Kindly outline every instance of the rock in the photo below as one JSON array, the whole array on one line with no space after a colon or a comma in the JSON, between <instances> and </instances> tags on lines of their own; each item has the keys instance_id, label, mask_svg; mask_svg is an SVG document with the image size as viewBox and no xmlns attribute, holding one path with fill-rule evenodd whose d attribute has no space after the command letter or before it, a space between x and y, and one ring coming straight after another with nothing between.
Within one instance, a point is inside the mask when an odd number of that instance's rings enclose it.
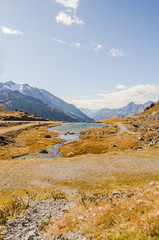
<instances>
[{"instance_id":1,"label":"rock","mask_svg":"<svg viewBox=\"0 0 159 240\"><path fill-rule=\"evenodd\" d=\"M48 154L48 151L44 149L42 150L40 150L39 153Z\"/></svg>"},{"instance_id":2,"label":"rock","mask_svg":"<svg viewBox=\"0 0 159 240\"><path fill-rule=\"evenodd\" d=\"M51 135L46 135L43 137L48 138L52 138Z\"/></svg>"},{"instance_id":3,"label":"rock","mask_svg":"<svg viewBox=\"0 0 159 240\"><path fill-rule=\"evenodd\" d=\"M141 136L137 139L140 141L144 141L145 140L144 136Z\"/></svg>"},{"instance_id":4,"label":"rock","mask_svg":"<svg viewBox=\"0 0 159 240\"><path fill-rule=\"evenodd\" d=\"M113 197L117 197L120 198L124 195L119 191L115 191L113 192L112 193Z\"/></svg>"},{"instance_id":5,"label":"rock","mask_svg":"<svg viewBox=\"0 0 159 240\"><path fill-rule=\"evenodd\" d=\"M74 155L74 153L73 152L69 152L67 155L67 157L75 156Z\"/></svg>"},{"instance_id":6,"label":"rock","mask_svg":"<svg viewBox=\"0 0 159 240\"><path fill-rule=\"evenodd\" d=\"M147 185L152 186L154 185L154 182L151 182Z\"/></svg>"},{"instance_id":7,"label":"rock","mask_svg":"<svg viewBox=\"0 0 159 240\"><path fill-rule=\"evenodd\" d=\"M112 144L113 147L118 147L114 144Z\"/></svg>"},{"instance_id":8,"label":"rock","mask_svg":"<svg viewBox=\"0 0 159 240\"><path fill-rule=\"evenodd\" d=\"M25 240L34 240L35 238L34 237L36 236L35 231L31 231L26 235Z\"/></svg>"},{"instance_id":9,"label":"rock","mask_svg":"<svg viewBox=\"0 0 159 240\"><path fill-rule=\"evenodd\" d=\"M148 145L150 146L154 146L156 144L152 142Z\"/></svg>"},{"instance_id":10,"label":"rock","mask_svg":"<svg viewBox=\"0 0 159 240\"><path fill-rule=\"evenodd\" d=\"M144 148L141 146L136 149L137 150L142 150Z\"/></svg>"},{"instance_id":11,"label":"rock","mask_svg":"<svg viewBox=\"0 0 159 240\"><path fill-rule=\"evenodd\" d=\"M76 134L72 131L68 131L70 132L65 133L65 135L70 134L68 135L72 135Z\"/></svg>"},{"instance_id":12,"label":"rock","mask_svg":"<svg viewBox=\"0 0 159 240\"><path fill-rule=\"evenodd\" d=\"M0 227L2 238L2 239L15 240L40 240L44 239L45 231L41 227L43 224L49 220L54 222L56 220L64 216L66 207L68 210L70 206L75 204L69 200L65 199L56 199L56 201L52 201L43 199L44 200L30 200L29 203L29 207L24 214L19 216L16 218L9 219L7 223L2 229Z\"/></svg>"},{"instance_id":13,"label":"rock","mask_svg":"<svg viewBox=\"0 0 159 240\"><path fill-rule=\"evenodd\" d=\"M115 134L117 132L112 131L108 131L108 134Z\"/></svg>"},{"instance_id":14,"label":"rock","mask_svg":"<svg viewBox=\"0 0 159 240\"><path fill-rule=\"evenodd\" d=\"M0 136L0 140L4 141L5 140L4 136Z\"/></svg>"},{"instance_id":15,"label":"rock","mask_svg":"<svg viewBox=\"0 0 159 240\"><path fill-rule=\"evenodd\" d=\"M141 127L137 124L133 124L134 127L138 128Z\"/></svg>"},{"instance_id":16,"label":"rock","mask_svg":"<svg viewBox=\"0 0 159 240\"><path fill-rule=\"evenodd\" d=\"M130 197L129 198L134 196L135 194L131 192L132 193L128 193L126 196L126 197Z\"/></svg>"}]
</instances>

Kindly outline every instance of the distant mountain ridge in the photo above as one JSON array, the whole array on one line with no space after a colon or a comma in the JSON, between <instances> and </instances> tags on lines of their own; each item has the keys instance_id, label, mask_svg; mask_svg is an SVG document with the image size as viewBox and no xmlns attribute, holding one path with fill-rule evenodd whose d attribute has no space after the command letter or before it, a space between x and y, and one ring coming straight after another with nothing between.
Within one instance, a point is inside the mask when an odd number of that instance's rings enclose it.
<instances>
[{"instance_id":1,"label":"distant mountain ridge","mask_svg":"<svg viewBox=\"0 0 159 240\"><path fill-rule=\"evenodd\" d=\"M46 90L32 87L30 85L26 84L17 84L12 81L10 81L5 83L0 83L0 91L4 91L3 92L7 90L13 91L17 91L24 95L26 95L40 100L45 104L49 106L55 110L55 108L58 113L60 112L66 116L69 116L69 119L71 119L75 121L90 121L92 120L77 108L74 105L66 103L66 102L47 91ZM7 109L10 110L15 110L13 109ZM21 109L19 110L23 110L25 109Z\"/></svg>"},{"instance_id":2,"label":"distant mountain ridge","mask_svg":"<svg viewBox=\"0 0 159 240\"><path fill-rule=\"evenodd\" d=\"M140 113L144 111L144 109L152 103L152 101L149 101L144 104L136 104L133 102L131 102L127 105L123 107L117 109L113 109L105 108L101 109L95 113L88 115L95 120L106 119L110 118L121 117L132 116ZM88 108L87 111L88 113Z\"/></svg>"}]
</instances>

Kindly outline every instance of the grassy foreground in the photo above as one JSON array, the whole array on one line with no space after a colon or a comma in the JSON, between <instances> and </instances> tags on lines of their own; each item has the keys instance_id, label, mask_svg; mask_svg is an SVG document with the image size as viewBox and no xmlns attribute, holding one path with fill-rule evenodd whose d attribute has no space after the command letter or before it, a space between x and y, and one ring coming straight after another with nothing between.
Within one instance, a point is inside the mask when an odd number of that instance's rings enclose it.
<instances>
[{"instance_id":1,"label":"grassy foreground","mask_svg":"<svg viewBox=\"0 0 159 240\"><path fill-rule=\"evenodd\" d=\"M158 162L159 150L148 150L143 152L123 153L94 155L90 155L56 160L46 159L42 159L2 161L0 163L0 186L1 192L0 196L1 210L8 208L14 199L49 199L53 201L57 198L67 198L76 204L66 212L65 216L54 222L50 223L46 230L47 234L46 239L50 240L53 233L56 235L67 235L70 231L79 232L84 235L87 239L158 239L159 235L159 167ZM18 210L23 212L25 209L22 204L22 209Z\"/></svg>"}]
</instances>

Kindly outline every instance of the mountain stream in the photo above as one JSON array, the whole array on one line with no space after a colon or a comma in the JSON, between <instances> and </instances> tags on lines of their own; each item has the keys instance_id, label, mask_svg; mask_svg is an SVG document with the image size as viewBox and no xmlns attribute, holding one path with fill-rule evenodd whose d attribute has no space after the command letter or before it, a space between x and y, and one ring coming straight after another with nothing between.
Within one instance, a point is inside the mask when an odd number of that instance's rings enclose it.
<instances>
[{"instance_id":1,"label":"mountain stream","mask_svg":"<svg viewBox=\"0 0 159 240\"><path fill-rule=\"evenodd\" d=\"M54 127L52 127L48 130L57 132L61 133L56 137L59 139L67 140L64 142L55 144L53 147L46 149L48 153L41 153L37 152L30 155L26 155L21 157L18 157L18 159L24 159L41 158L45 158L49 159L56 158L60 158L62 153L57 150L63 145L74 141L78 141L81 132L86 129L90 129L95 128L108 126L108 124L104 123L97 123L73 122L69 123L62 123L61 125Z\"/></svg>"}]
</instances>

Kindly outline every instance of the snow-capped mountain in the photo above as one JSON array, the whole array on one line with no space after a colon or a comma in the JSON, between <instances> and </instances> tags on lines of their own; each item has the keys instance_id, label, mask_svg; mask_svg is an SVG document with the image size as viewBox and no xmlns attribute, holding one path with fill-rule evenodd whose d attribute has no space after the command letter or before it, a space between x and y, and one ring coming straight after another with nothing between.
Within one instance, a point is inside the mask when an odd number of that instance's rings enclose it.
<instances>
[{"instance_id":1,"label":"snow-capped mountain","mask_svg":"<svg viewBox=\"0 0 159 240\"><path fill-rule=\"evenodd\" d=\"M77 108L74 105L66 103L66 102L47 91L46 90L32 87L27 84L16 84L16 83L12 81L8 81L10 82L0 83L0 91L10 90L11 91L18 91L22 94L33 97L34 98L40 99L42 102L50 106L50 107L58 110L61 111L75 120L82 121L90 121L91 119L83 113Z\"/></svg>"}]
</instances>

